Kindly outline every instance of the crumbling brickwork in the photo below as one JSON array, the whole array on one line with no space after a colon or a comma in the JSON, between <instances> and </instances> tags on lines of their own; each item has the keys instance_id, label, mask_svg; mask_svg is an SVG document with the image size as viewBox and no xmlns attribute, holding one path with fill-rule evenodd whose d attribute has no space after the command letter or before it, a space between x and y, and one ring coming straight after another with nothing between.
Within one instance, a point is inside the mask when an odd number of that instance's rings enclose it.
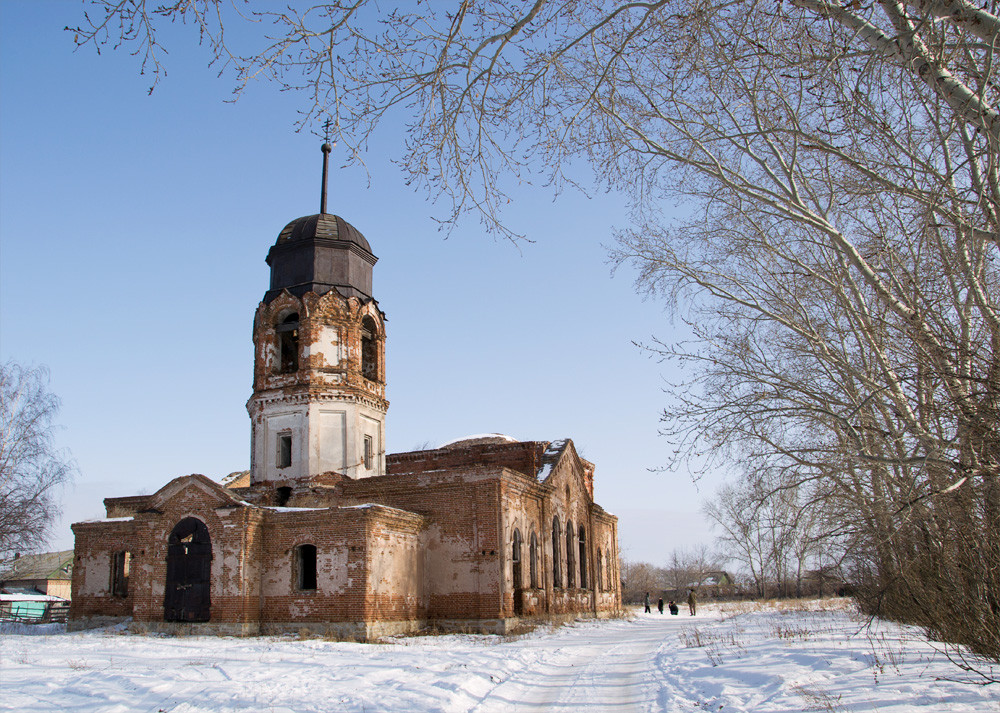
<instances>
[{"instance_id":1,"label":"crumbling brickwork","mask_svg":"<svg viewBox=\"0 0 1000 713\"><path fill-rule=\"evenodd\" d=\"M371 295L371 269L376 260L364 236L340 217L323 214L289 222L267 256L273 280L255 314L253 392L247 404L252 426L250 472L231 474L224 486L198 474L176 478L152 495L107 498L105 519L73 525L76 538L71 627L131 617L137 629L245 634L308 630L365 639L429 626L502 631L522 620L611 615L619 610L617 520L593 502L594 465L579 457L571 440L519 442L496 434L454 442L439 448L385 456L384 447L386 401L385 316Z\"/></svg>"}]
</instances>

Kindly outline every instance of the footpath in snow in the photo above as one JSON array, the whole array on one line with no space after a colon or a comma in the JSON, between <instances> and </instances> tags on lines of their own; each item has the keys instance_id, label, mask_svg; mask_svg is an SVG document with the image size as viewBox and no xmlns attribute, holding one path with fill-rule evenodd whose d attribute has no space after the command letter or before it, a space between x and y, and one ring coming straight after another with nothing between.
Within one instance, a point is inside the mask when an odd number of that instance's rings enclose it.
<instances>
[{"instance_id":1,"label":"footpath in snow","mask_svg":"<svg viewBox=\"0 0 1000 713\"><path fill-rule=\"evenodd\" d=\"M437 712L644 711L738 713L803 711L1000 713L1000 685L980 686L954 680L968 677L911 629L883 623L868 628L844 600L814 602L809 609L725 605L704 608L697 617L640 614L629 620L582 622L556 629L541 629L521 638L457 635L399 638L375 645L315 639L179 637L137 636L113 629L78 633L0 633L0 711L73 711L78 713L270 711L288 713L348 711Z\"/></svg>"}]
</instances>

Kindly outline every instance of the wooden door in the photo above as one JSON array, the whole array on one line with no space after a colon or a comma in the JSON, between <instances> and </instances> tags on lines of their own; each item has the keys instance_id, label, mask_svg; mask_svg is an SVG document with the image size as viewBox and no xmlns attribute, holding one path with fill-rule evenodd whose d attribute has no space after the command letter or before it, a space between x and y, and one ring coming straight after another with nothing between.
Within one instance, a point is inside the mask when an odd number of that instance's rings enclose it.
<instances>
[{"instance_id":1,"label":"wooden door","mask_svg":"<svg viewBox=\"0 0 1000 713\"><path fill-rule=\"evenodd\" d=\"M183 622L205 622L210 621L211 543L207 527L198 519L190 517L179 522L170 534L168 541L167 570L164 606L164 621Z\"/></svg>"}]
</instances>

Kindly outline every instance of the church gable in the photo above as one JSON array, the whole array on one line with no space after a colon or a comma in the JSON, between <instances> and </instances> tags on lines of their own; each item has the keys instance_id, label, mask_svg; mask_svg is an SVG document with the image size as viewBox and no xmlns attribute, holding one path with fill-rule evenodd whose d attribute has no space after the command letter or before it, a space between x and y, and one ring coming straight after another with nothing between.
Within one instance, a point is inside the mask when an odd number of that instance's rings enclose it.
<instances>
[{"instance_id":1,"label":"church gable","mask_svg":"<svg viewBox=\"0 0 1000 713\"><path fill-rule=\"evenodd\" d=\"M536 474L537 481L556 490L574 494L574 500L577 494L588 502L593 502L593 482L594 466L579 456L571 439L563 439L550 442L541 457L541 465Z\"/></svg>"},{"instance_id":2,"label":"church gable","mask_svg":"<svg viewBox=\"0 0 1000 713\"><path fill-rule=\"evenodd\" d=\"M245 505L223 486L199 473L175 478L151 496L147 504L150 509L163 512L169 509L194 509L198 508L211 509L222 507L237 507Z\"/></svg>"}]
</instances>

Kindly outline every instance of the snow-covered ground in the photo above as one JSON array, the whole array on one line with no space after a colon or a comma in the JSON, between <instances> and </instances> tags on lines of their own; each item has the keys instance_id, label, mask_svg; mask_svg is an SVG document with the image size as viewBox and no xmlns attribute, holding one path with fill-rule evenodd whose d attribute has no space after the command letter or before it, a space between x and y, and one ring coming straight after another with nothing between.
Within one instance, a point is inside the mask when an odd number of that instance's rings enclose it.
<instances>
[{"instance_id":1,"label":"snow-covered ground","mask_svg":"<svg viewBox=\"0 0 1000 713\"><path fill-rule=\"evenodd\" d=\"M869 629L844 600L829 600L804 607L737 605L705 606L697 617L637 614L632 620L582 622L556 629L541 629L519 638L455 635L402 638L370 645L314 639L131 636L116 629L78 633L0 634L0 709L16 711L123 712L262 711L286 712L381 711L648 711L738 713L743 711L968 712L1000 711L1000 685L983 686L957 682L964 674L910 629L880 622Z\"/></svg>"}]
</instances>

